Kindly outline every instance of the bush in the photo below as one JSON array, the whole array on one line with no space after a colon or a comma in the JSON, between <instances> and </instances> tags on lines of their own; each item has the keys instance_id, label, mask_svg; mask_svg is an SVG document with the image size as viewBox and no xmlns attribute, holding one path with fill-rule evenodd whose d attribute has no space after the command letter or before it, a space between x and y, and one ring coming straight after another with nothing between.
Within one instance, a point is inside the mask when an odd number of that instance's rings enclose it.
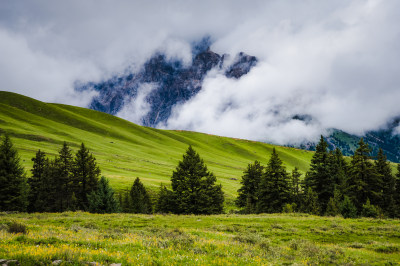
<instances>
[{"instance_id":1,"label":"bush","mask_svg":"<svg viewBox=\"0 0 400 266\"><path fill-rule=\"evenodd\" d=\"M344 218L356 218L357 216L357 210L355 206L352 202L350 198L347 196L345 196L344 199L341 204L340 209L341 213Z\"/></svg>"},{"instance_id":2,"label":"bush","mask_svg":"<svg viewBox=\"0 0 400 266\"><path fill-rule=\"evenodd\" d=\"M370 200L368 198L366 204L363 204L362 209L362 216L367 217L377 218L379 214L377 207L374 205L370 204Z\"/></svg>"},{"instance_id":3,"label":"bush","mask_svg":"<svg viewBox=\"0 0 400 266\"><path fill-rule=\"evenodd\" d=\"M20 233L25 234L27 233L27 229L26 226L20 223L14 221L10 224L9 224L8 228L8 232L11 233L15 234Z\"/></svg>"},{"instance_id":4,"label":"bush","mask_svg":"<svg viewBox=\"0 0 400 266\"><path fill-rule=\"evenodd\" d=\"M291 204L288 203L284 205L282 211L285 213L294 213L297 207L297 205L298 204L294 203Z\"/></svg>"}]
</instances>

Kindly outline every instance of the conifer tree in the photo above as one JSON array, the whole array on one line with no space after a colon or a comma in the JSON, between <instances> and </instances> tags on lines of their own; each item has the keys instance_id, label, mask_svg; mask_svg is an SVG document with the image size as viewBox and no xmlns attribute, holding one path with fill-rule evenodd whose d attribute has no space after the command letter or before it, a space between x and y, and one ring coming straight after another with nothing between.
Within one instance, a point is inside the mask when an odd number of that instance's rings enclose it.
<instances>
[{"instance_id":1,"label":"conifer tree","mask_svg":"<svg viewBox=\"0 0 400 266\"><path fill-rule=\"evenodd\" d=\"M41 184L45 181L43 179L46 166L46 160L45 153L43 152L39 149L36 154L36 156L32 159L33 163L33 167L31 170L32 176L28 179L28 183L30 188L28 198L29 203L28 207L28 211L31 212L40 211L36 209L39 194L41 193L41 190L44 184Z\"/></svg>"},{"instance_id":2,"label":"conifer tree","mask_svg":"<svg viewBox=\"0 0 400 266\"><path fill-rule=\"evenodd\" d=\"M114 192L112 188L111 188L109 184L109 180L103 176L100 179L100 180L96 190L92 191L88 196L88 208L90 212L95 213L114 213L119 211L119 205L117 201L114 196Z\"/></svg>"},{"instance_id":3,"label":"conifer tree","mask_svg":"<svg viewBox=\"0 0 400 266\"><path fill-rule=\"evenodd\" d=\"M348 195L352 202L357 208L358 212L361 212L362 206L367 200L369 198L374 205L380 202L382 195L381 193L382 181L373 164L370 160L371 160L370 153L370 149L366 143L365 144L362 138L360 139L359 146L356 150L353 155L349 172L349 176L347 180L347 188L345 194Z\"/></svg>"},{"instance_id":4,"label":"conifer tree","mask_svg":"<svg viewBox=\"0 0 400 266\"><path fill-rule=\"evenodd\" d=\"M380 148L377 156L377 160L375 162L375 166L378 176L381 180L378 184L380 183L381 187L376 189L379 190L379 188L382 195L381 202L378 203L378 206L380 206L386 215L393 218L396 214L395 194L396 194L395 188L396 186L396 180L392 173L392 170L390 164L387 160L387 158L382 149Z\"/></svg>"},{"instance_id":5,"label":"conifer tree","mask_svg":"<svg viewBox=\"0 0 400 266\"><path fill-rule=\"evenodd\" d=\"M289 203L290 197L289 178L286 169L283 165L281 160L276 152L274 147L272 154L265 171L264 175L261 180L258 193L257 212L262 213L272 213L281 212L284 204Z\"/></svg>"},{"instance_id":6,"label":"conifer tree","mask_svg":"<svg viewBox=\"0 0 400 266\"><path fill-rule=\"evenodd\" d=\"M290 188L291 194L290 199L291 197L291 202L296 204L296 205L298 208L301 204L302 200L302 196L301 181L300 179L302 174L300 173L298 168L296 166L292 171L292 173L290 179Z\"/></svg>"},{"instance_id":7,"label":"conifer tree","mask_svg":"<svg viewBox=\"0 0 400 266\"><path fill-rule=\"evenodd\" d=\"M56 160L49 160L47 157L44 162L43 174L42 175L42 180L39 184L38 192L36 201L33 206L33 209L38 212L56 212L60 211L60 193L63 192L59 190L62 188L60 181L58 177L59 172L58 167Z\"/></svg>"},{"instance_id":8,"label":"conifer tree","mask_svg":"<svg viewBox=\"0 0 400 266\"><path fill-rule=\"evenodd\" d=\"M54 162L54 168L57 173L53 175L54 180L54 184L57 191L55 201L58 206L57 211L61 212L69 209L71 202L71 198L73 190L73 175L72 177L73 165L72 152L70 148L66 142L64 142L62 147L59 152L59 154L56 158Z\"/></svg>"},{"instance_id":9,"label":"conifer tree","mask_svg":"<svg viewBox=\"0 0 400 266\"><path fill-rule=\"evenodd\" d=\"M80 148L77 152L74 159L73 164L73 176L74 188L77 192L76 194L79 204L79 209L86 210L88 206L88 202L87 195L96 190L101 172L98 166L97 166L95 157L89 151L85 146L83 142Z\"/></svg>"},{"instance_id":10,"label":"conifer tree","mask_svg":"<svg viewBox=\"0 0 400 266\"><path fill-rule=\"evenodd\" d=\"M397 172L395 176L395 197L394 195L395 203L395 217L400 217L400 164L397 164Z\"/></svg>"},{"instance_id":11,"label":"conifer tree","mask_svg":"<svg viewBox=\"0 0 400 266\"><path fill-rule=\"evenodd\" d=\"M172 191L167 189L162 183L158 195L157 200L155 208L155 211L159 213L172 213L176 212L177 204L176 200L175 195Z\"/></svg>"},{"instance_id":12,"label":"conifer tree","mask_svg":"<svg viewBox=\"0 0 400 266\"><path fill-rule=\"evenodd\" d=\"M253 164L249 164L242 177L241 183L242 185L238 192L238 197L235 204L239 207L244 207L246 213L251 213L255 212L256 205L257 201L257 194L259 186L260 181L263 174L263 168L257 160Z\"/></svg>"},{"instance_id":13,"label":"conifer tree","mask_svg":"<svg viewBox=\"0 0 400 266\"><path fill-rule=\"evenodd\" d=\"M196 151L190 146L189 147L183 156L183 160L180 161L176 169L172 174L171 183L177 205L176 213L195 214L208 214L221 213L223 209L224 196L223 194L221 185L215 185L216 179L214 174L208 171L204 162Z\"/></svg>"},{"instance_id":14,"label":"conifer tree","mask_svg":"<svg viewBox=\"0 0 400 266\"><path fill-rule=\"evenodd\" d=\"M306 175L304 182L306 192L310 187L318 196L318 200L320 207L322 213L324 213L330 197L333 197L334 185L334 181L330 171L329 162L329 154L327 150L328 146L327 142L324 139L322 135L320 140L316 147L316 150L311 160L310 168Z\"/></svg>"},{"instance_id":15,"label":"conifer tree","mask_svg":"<svg viewBox=\"0 0 400 266\"><path fill-rule=\"evenodd\" d=\"M357 209L350 198L346 195L343 200L341 204L340 209L341 213L344 218L356 218L357 216Z\"/></svg>"},{"instance_id":16,"label":"conifer tree","mask_svg":"<svg viewBox=\"0 0 400 266\"><path fill-rule=\"evenodd\" d=\"M152 213L152 204L148 193L146 189L138 177L136 179L133 184L130 191L131 203L132 204L130 209L131 209L133 213L143 213L145 214Z\"/></svg>"},{"instance_id":17,"label":"conifer tree","mask_svg":"<svg viewBox=\"0 0 400 266\"><path fill-rule=\"evenodd\" d=\"M27 198L28 188L25 173L23 168L20 163L20 159L17 151L13 146L12 142L8 135L5 135L0 146L0 211L25 211L28 204Z\"/></svg>"},{"instance_id":18,"label":"conifer tree","mask_svg":"<svg viewBox=\"0 0 400 266\"><path fill-rule=\"evenodd\" d=\"M320 213L320 206L318 203L318 197L317 193L313 191L311 187L308 187L308 188L305 193L303 202L301 210L303 211L301 212L317 215Z\"/></svg>"}]
</instances>

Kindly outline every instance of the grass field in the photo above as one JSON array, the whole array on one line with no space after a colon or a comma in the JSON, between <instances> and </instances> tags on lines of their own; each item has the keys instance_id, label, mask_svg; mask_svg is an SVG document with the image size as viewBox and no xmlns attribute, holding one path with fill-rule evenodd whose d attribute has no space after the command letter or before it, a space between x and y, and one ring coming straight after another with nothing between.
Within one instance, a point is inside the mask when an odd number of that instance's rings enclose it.
<instances>
[{"instance_id":1,"label":"grass field","mask_svg":"<svg viewBox=\"0 0 400 266\"><path fill-rule=\"evenodd\" d=\"M62 260L65 265L81 265L90 262L106 265L113 263L122 263L122 265L222 265L307 264L388 265L400 263L400 220L351 219L319 217L302 214L240 215L196 216L114 214L106 215L67 212L58 214L0 214L0 259L15 259L23 265L47 265L56 260ZM22 223L28 229L26 234L9 233L7 229L12 222Z\"/></svg>"},{"instance_id":2,"label":"grass field","mask_svg":"<svg viewBox=\"0 0 400 266\"><path fill-rule=\"evenodd\" d=\"M19 153L29 176L32 164L31 159L39 148L51 157L55 157L64 140L68 142L75 152L82 141L93 152L104 175L108 177L113 188L117 190L125 189L132 184L136 177L140 177L146 186L154 191L158 190L160 183L168 184L172 173L190 143L201 156L208 167L217 177L218 182L222 184L229 205L236 194L242 174L248 163L258 160L263 164L267 163L273 147L276 147L279 154L290 172L296 165L303 173L307 170L312 154L311 152L290 148L275 146L264 143L217 136L193 132L181 131L161 130L139 126L119 118L104 113L82 108L58 104L44 103L18 94L1 91L0 96L0 133L9 133Z\"/></svg>"}]
</instances>

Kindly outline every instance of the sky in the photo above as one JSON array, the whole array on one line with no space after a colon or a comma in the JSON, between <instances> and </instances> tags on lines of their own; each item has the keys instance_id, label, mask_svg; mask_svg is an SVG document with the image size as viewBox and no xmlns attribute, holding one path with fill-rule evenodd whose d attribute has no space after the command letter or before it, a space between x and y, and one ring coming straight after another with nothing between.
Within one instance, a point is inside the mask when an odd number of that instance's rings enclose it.
<instances>
[{"instance_id":1,"label":"sky","mask_svg":"<svg viewBox=\"0 0 400 266\"><path fill-rule=\"evenodd\" d=\"M187 103L174 107L172 117L160 127L192 130L233 137L267 141L279 144L292 144L314 139L331 128L337 128L353 134L362 134L369 130L384 128L389 120L400 115L400 15L400 0L345 0L331 1L309 0L302 1L268 0L261 1L209 0L201 1L185 0L167 1L163 0L135 1L88 0L54 1L50 0L24 1L3 0L0 5L0 90L16 92L47 102L58 102L86 107L96 92L78 92L73 89L77 82L100 81L122 73L127 69L136 70L156 51L162 51L172 58L178 58L188 64L191 60L190 43L209 35L213 41L211 49L219 54L244 52L258 58L258 64L245 76L238 80L225 78L219 71L211 71L204 81L202 91ZM135 121L146 106L142 97L125 108L123 116ZM294 115L302 115L310 118L305 121L293 120ZM143 84L144 93L157 84Z\"/></svg>"}]
</instances>

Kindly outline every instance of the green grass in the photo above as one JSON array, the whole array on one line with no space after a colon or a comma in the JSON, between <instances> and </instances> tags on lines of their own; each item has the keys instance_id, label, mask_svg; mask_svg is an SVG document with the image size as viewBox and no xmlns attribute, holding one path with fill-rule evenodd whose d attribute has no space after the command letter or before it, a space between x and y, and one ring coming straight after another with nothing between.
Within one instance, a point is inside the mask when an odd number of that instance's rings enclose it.
<instances>
[{"instance_id":1,"label":"green grass","mask_svg":"<svg viewBox=\"0 0 400 266\"><path fill-rule=\"evenodd\" d=\"M160 183L169 184L172 172L190 143L201 156L208 167L217 177L218 182L223 185L223 189L229 202L235 197L240 184L240 179L247 164L257 160L266 166L273 147L275 147L289 172L296 166L304 173L308 168L312 153L307 151L277 146L259 142L217 136L193 132L183 131L162 130L139 126L122 119L104 113L77 107L59 104L44 103L18 94L1 91L0 96L0 134L6 132L10 134L12 140L19 152L21 160L29 175L32 163L31 159L39 148L54 158L64 141L68 142L75 152L82 141L94 153L103 175L108 177L112 186L118 191L129 187L136 177L140 177L146 186L154 191L158 190Z\"/></svg>"},{"instance_id":2,"label":"green grass","mask_svg":"<svg viewBox=\"0 0 400 266\"><path fill-rule=\"evenodd\" d=\"M196 216L115 214L103 215L68 212L56 214L0 214L0 258L16 259L23 265L37 265L41 263L47 265L56 260L63 260L64 264L75 265L96 262L106 265L110 263L121 263L125 265L239 265L283 264L335 264L359 265L364 264L371 265L396 264L400 262L400 220L346 219L335 217L320 217L302 214L236 215ZM26 227L27 233L9 233L8 226L16 223Z\"/></svg>"}]
</instances>

